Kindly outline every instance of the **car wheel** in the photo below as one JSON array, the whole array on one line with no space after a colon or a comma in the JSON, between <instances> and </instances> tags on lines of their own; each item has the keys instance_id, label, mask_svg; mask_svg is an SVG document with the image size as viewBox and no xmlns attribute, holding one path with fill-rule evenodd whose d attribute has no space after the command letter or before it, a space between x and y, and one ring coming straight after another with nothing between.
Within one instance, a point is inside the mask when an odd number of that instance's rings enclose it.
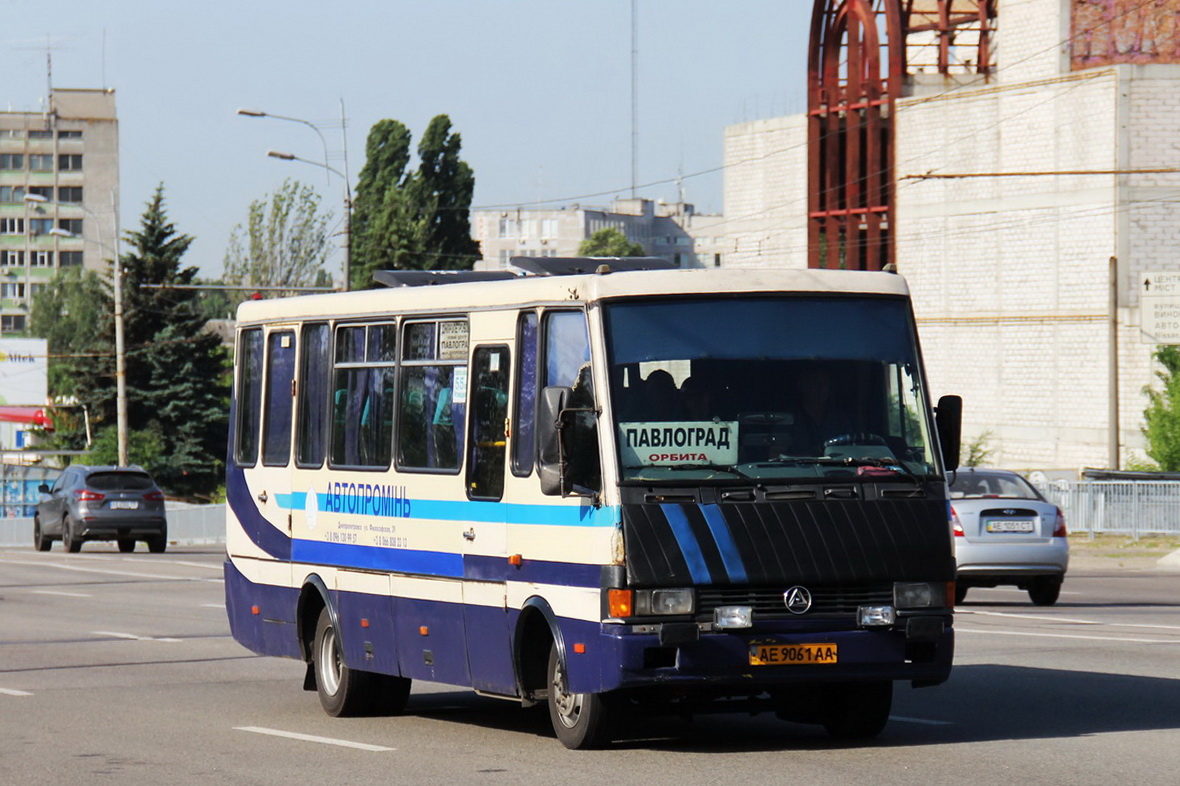
<instances>
[{"instance_id":1,"label":"car wheel","mask_svg":"<svg viewBox=\"0 0 1180 786\"><path fill-rule=\"evenodd\" d=\"M76 553L80 552L83 541L75 535L71 519L67 516L62 519L62 532L63 546L68 553Z\"/></svg>"},{"instance_id":2,"label":"car wheel","mask_svg":"<svg viewBox=\"0 0 1180 786\"><path fill-rule=\"evenodd\" d=\"M551 647L547 672L548 704L551 723L560 742L568 749L588 749L600 747L610 742L607 720L609 709L605 698L602 694L586 693L571 693L568 689L568 681L565 667L555 642Z\"/></svg>"},{"instance_id":3,"label":"car wheel","mask_svg":"<svg viewBox=\"0 0 1180 786\"><path fill-rule=\"evenodd\" d=\"M167 534L161 534L147 539L147 543L150 554L151 553L157 554L165 552L167 545Z\"/></svg>"},{"instance_id":4,"label":"car wheel","mask_svg":"<svg viewBox=\"0 0 1180 786\"><path fill-rule=\"evenodd\" d=\"M1060 595L1062 580L1055 578L1041 578L1033 581L1028 587L1027 591L1032 602L1039 606L1050 606L1056 603Z\"/></svg>"},{"instance_id":5,"label":"car wheel","mask_svg":"<svg viewBox=\"0 0 1180 786\"><path fill-rule=\"evenodd\" d=\"M336 628L326 607L321 611L317 624L312 653L317 692L324 711L332 717L356 716L365 712L372 706L374 690L372 673L350 669L344 662L342 645Z\"/></svg>"},{"instance_id":6,"label":"car wheel","mask_svg":"<svg viewBox=\"0 0 1180 786\"><path fill-rule=\"evenodd\" d=\"M892 681L840 684L832 686L828 693L823 713L822 725L833 738L844 740L868 739L876 736L882 731L888 720L892 701Z\"/></svg>"},{"instance_id":7,"label":"car wheel","mask_svg":"<svg viewBox=\"0 0 1180 786\"><path fill-rule=\"evenodd\" d=\"M134 551L136 543L136 541L132 539L118 539L118 545L119 551L123 553L130 553Z\"/></svg>"},{"instance_id":8,"label":"car wheel","mask_svg":"<svg viewBox=\"0 0 1180 786\"><path fill-rule=\"evenodd\" d=\"M52 539L43 534L39 517L34 516L34 545L37 551L45 552L50 550L52 546Z\"/></svg>"}]
</instances>

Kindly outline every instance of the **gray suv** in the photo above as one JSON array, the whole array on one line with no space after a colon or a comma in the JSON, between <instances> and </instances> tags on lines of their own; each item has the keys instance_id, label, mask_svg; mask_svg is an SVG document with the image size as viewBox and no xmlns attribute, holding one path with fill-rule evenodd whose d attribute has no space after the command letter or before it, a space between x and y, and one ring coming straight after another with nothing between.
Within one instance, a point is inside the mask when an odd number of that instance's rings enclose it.
<instances>
[{"instance_id":1,"label":"gray suv","mask_svg":"<svg viewBox=\"0 0 1180 786\"><path fill-rule=\"evenodd\" d=\"M137 466L125 467L72 465L64 471L51 488L43 483L40 487L41 501L37 504L34 520L34 545L38 551L48 551L55 540L61 540L67 552L77 553L86 540L116 540L121 552L133 552L137 540L145 540L151 553L164 553L167 543L167 529L164 505L164 496L149 473Z\"/></svg>"}]
</instances>

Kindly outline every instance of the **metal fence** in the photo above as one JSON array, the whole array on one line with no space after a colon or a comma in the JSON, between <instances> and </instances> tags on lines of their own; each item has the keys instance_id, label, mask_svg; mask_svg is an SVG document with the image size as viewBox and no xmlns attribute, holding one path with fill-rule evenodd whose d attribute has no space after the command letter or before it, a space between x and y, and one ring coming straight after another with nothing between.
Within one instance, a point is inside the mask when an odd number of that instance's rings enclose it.
<instances>
[{"instance_id":1,"label":"metal fence","mask_svg":"<svg viewBox=\"0 0 1180 786\"><path fill-rule=\"evenodd\" d=\"M1038 485L1038 489L1052 502L1062 509L1070 532L1076 533L1128 535L1135 540L1144 535L1180 535L1180 481L1111 480L1093 481L1057 480Z\"/></svg>"},{"instance_id":2,"label":"metal fence","mask_svg":"<svg viewBox=\"0 0 1180 786\"><path fill-rule=\"evenodd\" d=\"M1105 480L1101 481L1056 480L1038 484L1038 489L1052 502L1062 509L1070 532L1077 533L1126 535L1136 539L1145 535L1180 535L1180 481ZM181 545L203 545L224 543L225 505L168 507L169 542ZM32 546L32 518L0 518L0 546Z\"/></svg>"},{"instance_id":3,"label":"metal fence","mask_svg":"<svg viewBox=\"0 0 1180 786\"><path fill-rule=\"evenodd\" d=\"M178 545L210 545L223 543L225 539L225 504L199 506L167 507L168 542ZM0 519L0 547L23 546L33 547L33 525L30 517Z\"/></svg>"}]
</instances>

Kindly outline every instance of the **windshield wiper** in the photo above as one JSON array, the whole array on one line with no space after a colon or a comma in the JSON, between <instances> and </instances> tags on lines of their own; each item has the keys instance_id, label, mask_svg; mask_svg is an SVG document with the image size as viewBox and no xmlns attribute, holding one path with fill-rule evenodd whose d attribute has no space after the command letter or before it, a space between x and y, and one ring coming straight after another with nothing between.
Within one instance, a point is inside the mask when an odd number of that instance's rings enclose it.
<instances>
[{"instance_id":1,"label":"windshield wiper","mask_svg":"<svg viewBox=\"0 0 1180 786\"><path fill-rule=\"evenodd\" d=\"M871 467L889 470L891 474L919 478L916 474L901 461L894 459L887 459L872 457L845 457L841 458L822 456L809 457L805 456L781 456L758 463L809 465L856 467ZM873 475L873 477L888 477L888 475Z\"/></svg>"},{"instance_id":2,"label":"windshield wiper","mask_svg":"<svg viewBox=\"0 0 1180 786\"><path fill-rule=\"evenodd\" d=\"M704 464L676 464L678 465L663 466L658 468L679 471L713 471L727 473L753 485L757 489L763 490L762 481L749 475L732 465ZM625 466L624 469L648 469L652 467L645 465L639 466Z\"/></svg>"}]
</instances>

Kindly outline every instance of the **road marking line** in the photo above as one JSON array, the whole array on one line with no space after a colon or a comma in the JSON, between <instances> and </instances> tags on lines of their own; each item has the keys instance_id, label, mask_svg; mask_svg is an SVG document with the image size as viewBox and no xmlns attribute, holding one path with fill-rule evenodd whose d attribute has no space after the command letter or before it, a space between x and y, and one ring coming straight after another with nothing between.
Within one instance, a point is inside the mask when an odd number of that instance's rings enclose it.
<instances>
[{"instance_id":1,"label":"road marking line","mask_svg":"<svg viewBox=\"0 0 1180 786\"><path fill-rule=\"evenodd\" d=\"M1028 632L964 628L956 626L955 632L976 633L994 635L1023 636L1102 641L1115 642L1159 644L1180 644L1180 639L1170 640L1162 640L1104 636L1093 636Z\"/></svg>"},{"instance_id":2,"label":"road marking line","mask_svg":"<svg viewBox=\"0 0 1180 786\"><path fill-rule=\"evenodd\" d=\"M1180 626L1108 622L1096 620L1086 620L1045 615L1024 614L956 609L956 614L966 614L1036 620L1040 622L1054 622L1113 627L1144 629L1175 630L1180 630Z\"/></svg>"},{"instance_id":3,"label":"road marking line","mask_svg":"<svg viewBox=\"0 0 1180 786\"><path fill-rule=\"evenodd\" d=\"M1025 594L1027 590L1023 590L1016 587L1011 587L1002 586L998 587L971 587L972 592L1003 592ZM1061 590L1060 595L1080 595L1084 593L1078 591Z\"/></svg>"},{"instance_id":4,"label":"road marking line","mask_svg":"<svg viewBox=\"0 0 1180 786\"><path fill-rule=\"evenodd\" d=\"M396 748L385 747L350 741L304 734L260 727L233 727L237 730L260 734L331 745L375 752L396 751Z\"/></svg>"},{"instance_id":5,"label":"road marking line","mask_svg":"<svg viewBox=\"0 0 1180 786\"><path fill-rule=\"evenodd\" d=\"M93 595L84 593L77 593L60 591L40 590L30 590L31 594L36 594L82 598L88 598L93 597Z\"/></svg>"},{"instance_id":6,"label":"road marking line","mask_svg":"<svg viewBox=\"0 0 1180 786\"><path fill-rule=\"evenodd\" d=\"M174 561L173 564L216 571L221 571L225 568L221 563L213 564L181 561Z\"/></svg>"},{"instance_id":7,"label":"road marking line","mask_svg":"<svg viewBox=\"0 0 1180 786\"><path fill-rule=\"evenodd\" d=\"M29 692L12 689L8 689L0 688L0 694L11 696L32 696L33 694Z\"/></svg>"},{"instance_id":8,"label":"road marking line","mask_svg":"<svg viewBox=\"0 0 1180 786\"><path fill-rule=\"evenodd\" d=\"M225 609L226 607L224 603L206 603L201 605L201 607L206 608L210 608Z\"/></svg>"},{"instance_id":9,"label":"road marking line","mask_svg":"<svg viewBox=\"0 0 1180 786\"><path fill-rule=\"evenodd\" d=\"M41 566L87 573L122 576L146 579L159 579L173 581L193 581L193 578L170 575L164 575L92 568L79 565L68 565L59 563L45 562ZM27 561L15 560L0 560L0 563L26 566L31 564Z\"/></svg>"},{"instance_id":10,"label":"road marking line","mask_svg":"<svg viewBox=\"0 0 1180 786\"><path fill-rule=\"evenodd\" d=\"M955 724L952 722L917 718L902 716L889 716L889 720L894 721L927 725L947 725L947 726Z\"/></svg>"},{"instance_id":11,"label":"road marking line","mask_svg":"<svg viewBox=\"0 0 1180 786\"><path fill-rule=\"evenodd\" d=\"M120 632L100 631L92 631L91 635L105 636L128 640L145 641L151 641L171 643L178 643L183 640L176 638L160 638L148 636L142 636L134 634Z\"/></svg>"},{"instance_id":12,"label":"road marking line","mask_svg":"<svg viewBox=\"0 0 1180 786\"><path fill-rule=\"evenodd\" d=\"M1030 619L1040 621L1046 621L1087 625L1100 625L1107 624L1100 621L1058 617L1049 615L1023 614L1004 612L981 611L973 610L956 610L956 613L1024 619Z\"/></svg>"}]
</instances>

